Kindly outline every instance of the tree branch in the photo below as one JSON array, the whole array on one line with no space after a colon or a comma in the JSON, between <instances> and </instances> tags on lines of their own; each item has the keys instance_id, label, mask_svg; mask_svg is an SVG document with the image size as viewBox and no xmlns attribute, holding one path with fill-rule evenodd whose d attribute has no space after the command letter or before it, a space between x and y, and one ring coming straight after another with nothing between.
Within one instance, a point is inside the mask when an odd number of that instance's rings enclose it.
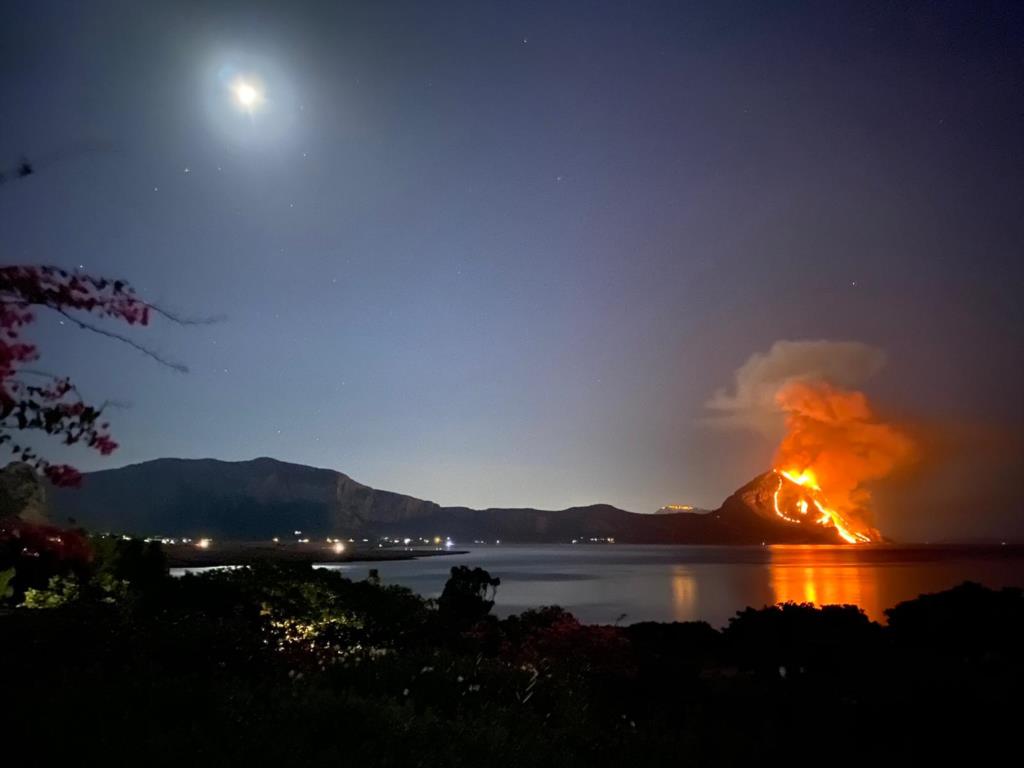
<instances>
[{"instance_id":1,"label":"tree branch","mask_svg":"<svg viewBox=\"0 0 1024 768\"><path fill-rule=\"evenodd\" d=\"M50 307L82 329L91 331L100 335L120 341L173 370L183 373L188 373L188 368L184 364L172 361L163 357L158 353L142 345L128 337L99 327L86 322L72 315L63 309Z\"/></svg>"},{"instance_id":2,"label":"tree branch","mask_svg":"<svg viewBox=\"0 0 1024 768\"><path fill-rule=\"evenodd\" d=\"M226 315L218 315L202 318L183 317L150 302L140 301L140 303L147 307L155 313L175 323L182 325L210 325L225 321Z\"/></svg>"}]
</instances>

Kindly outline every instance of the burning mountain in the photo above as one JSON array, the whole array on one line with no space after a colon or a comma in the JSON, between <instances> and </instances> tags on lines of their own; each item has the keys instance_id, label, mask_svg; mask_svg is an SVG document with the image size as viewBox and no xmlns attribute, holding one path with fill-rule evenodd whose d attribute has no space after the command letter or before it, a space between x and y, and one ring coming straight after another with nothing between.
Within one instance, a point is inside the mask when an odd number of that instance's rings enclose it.
<instances>
[{"instance_id":1,"label":"burning mountain","mask_svg":"<svg viewBox=\"0 0 1024 768\"><path fill-rule=\"evenodd\" d=\"M737 543L812 544L843 544L848 542L831 518L826 520L824 510L831 510L823 493L807 484L802 485L774 469L756 477L727 498L719 509L709 515L731 531ZM872 528L868 535L873 542L882 539ZM858 542L844 522L840 519L843 529Z\"/></svg>"},{"instance_id":2,"label":"burning mountain","mask_svg":"<svg viewBox=\"0 0 1024 768\"><path fill-rule=\"evenodd\" d=\"M773 474L777 477L777 485L772 496L772 510L776 516L787 523L805 525L812 525L834 529L839 538L850 544L867 543L881 540L880 534L873 528L855 523L845 517L831 505L821 490L813 470L805 469L799 474L784 470L774 470Z\"/></svg>"},{"instance_id":3,"label":"burning mountain","mask_svg":"<svg viewBox=\"0 0 1024 768\"><path fill-rule=\"evenodd\" d=\"M875 374L885 362L881 351L857 342L807 341L778 341L766 352L755 354L736 371L734 392L719 390L708 404L720 425L752 429L773 436L780 425L785 430L774 457L773 471L756 479L738 493L755 512L789 526L813 527L830 530L839 541L860 544L881 539L871 520L869 484L886 476L911 457L914 448L906 433L877 417L863 392L847 388Z\"/></svg>"},{"instance_id":4,"label":"burning mountain","mask_svg":"<svg viewBox=\"0 0 1024 768\"><path fill-rule=\"evenodd\" d=\"M852 523L832 507L810 472L801 477L784 471L772 470L758 476L732 494L714 514L731 529L756 539L754 543L833 544L878 542L883 540L878 530Z\"/></svg>"},{"instance_id":5,"label":"burning mountain","mask_svg":"<svg viewBox=\"0 0 1024 768\"><path fill-rule=\"evenodd\" d=\"M852 544L880 541L880 533L871 525L870 494L865 484L884 477L910 456L913 447L909 438L896 428L876 418L863 392L843 390L823 380L803 381L788 382L776 394L775 403L786 415L786 433L776 453L775 468L777 486L773 496L772 510L781 519L792 524L812 524L834 529L841 539Z\"/></svg>"}]
</instances>

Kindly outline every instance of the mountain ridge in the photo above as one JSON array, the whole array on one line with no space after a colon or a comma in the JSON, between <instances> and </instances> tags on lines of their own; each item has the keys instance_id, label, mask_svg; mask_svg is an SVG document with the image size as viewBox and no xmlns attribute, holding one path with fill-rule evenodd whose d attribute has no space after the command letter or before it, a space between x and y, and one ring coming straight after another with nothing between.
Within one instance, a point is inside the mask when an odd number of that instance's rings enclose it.
<instances>
[{"instance_id":1,"label":"mountain ridge","mask_svg":"<svg viewBox=\"0 0 1024 768\"><path fill-rule=\"evenodd\" d=\"M246 460L162 458L85 474L82 489L49 488L47 496L53 520L71 519L91 529L128 532L142 535L209 536L224 539L265 539L292 536L296 530L312 537L345 535L406 537L450 536L459 541L488 540L554 542L596 538L631 543L711 544L834 543L835 537L825 531L786 526L763 515L754 505L773 474L762 474L730 496L719 509L704 513L640 514L605 504L575 506L560 510L544 510L527 507L477 509L449 506L361 484L339 471L262 457Z\"/></svg>"}]
</instances>

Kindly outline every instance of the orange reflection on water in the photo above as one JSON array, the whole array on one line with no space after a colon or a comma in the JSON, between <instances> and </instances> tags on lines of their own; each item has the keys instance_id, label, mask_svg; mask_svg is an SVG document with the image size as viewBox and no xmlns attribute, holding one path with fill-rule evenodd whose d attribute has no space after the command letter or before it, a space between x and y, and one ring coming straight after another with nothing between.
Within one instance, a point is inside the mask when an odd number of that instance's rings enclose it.
<instances>
[{"instance_id":1,"label":"orange reflection on water","mask_svg":"<svg viewBox=\"0 0 1024 768\"><path fill-rule=\"evenodd\" d=\"M850 604L859 606L873 619L879 621L885 619L879 593L879 576L877 567L859 562L859 553L852 552L850 547L824 547L816 546L770 546L769 585L775 602L813 603L817 605Z\"/></svg>"},{"instance_id":2,"label":"orange reflection on water","mask_svg":"<svg viewBox=\"0 0 1024 768\"><path fill-rule=\"evenodd\" d=\"M672 599L675 619L679 621L690 621L697 613L697 580L691 571L680 565L675 565L672 569L670 582L672 593Z\"/></svg>"}]
</instances>

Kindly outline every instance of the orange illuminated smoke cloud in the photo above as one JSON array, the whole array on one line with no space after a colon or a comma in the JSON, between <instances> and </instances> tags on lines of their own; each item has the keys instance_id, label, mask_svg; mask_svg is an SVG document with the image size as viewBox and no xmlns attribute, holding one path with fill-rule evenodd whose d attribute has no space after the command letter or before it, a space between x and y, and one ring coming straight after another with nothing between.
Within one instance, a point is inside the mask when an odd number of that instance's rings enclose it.
<instances>
[{"instance_id":1,"label":"orange illuminated smoke cloud","mask_svg":"<svg viewBox=\"0 0 1024 768\"><path fill-rule=\"evenodd\" d=\"M786 433L776 453L774 465L779 476L779 487L775 494L776 514L790 522L804 522L813 509L813 522L834 528L841 538L850 543L876 541L881 538L871 524L869 482L885 477L909 459L913 451L912 441L897 428L878 419L873 413L864 393L839 389L824 381L797 380L787 383L776 393L776 404L786 415Z\"/></svg>"}]
</instances>

